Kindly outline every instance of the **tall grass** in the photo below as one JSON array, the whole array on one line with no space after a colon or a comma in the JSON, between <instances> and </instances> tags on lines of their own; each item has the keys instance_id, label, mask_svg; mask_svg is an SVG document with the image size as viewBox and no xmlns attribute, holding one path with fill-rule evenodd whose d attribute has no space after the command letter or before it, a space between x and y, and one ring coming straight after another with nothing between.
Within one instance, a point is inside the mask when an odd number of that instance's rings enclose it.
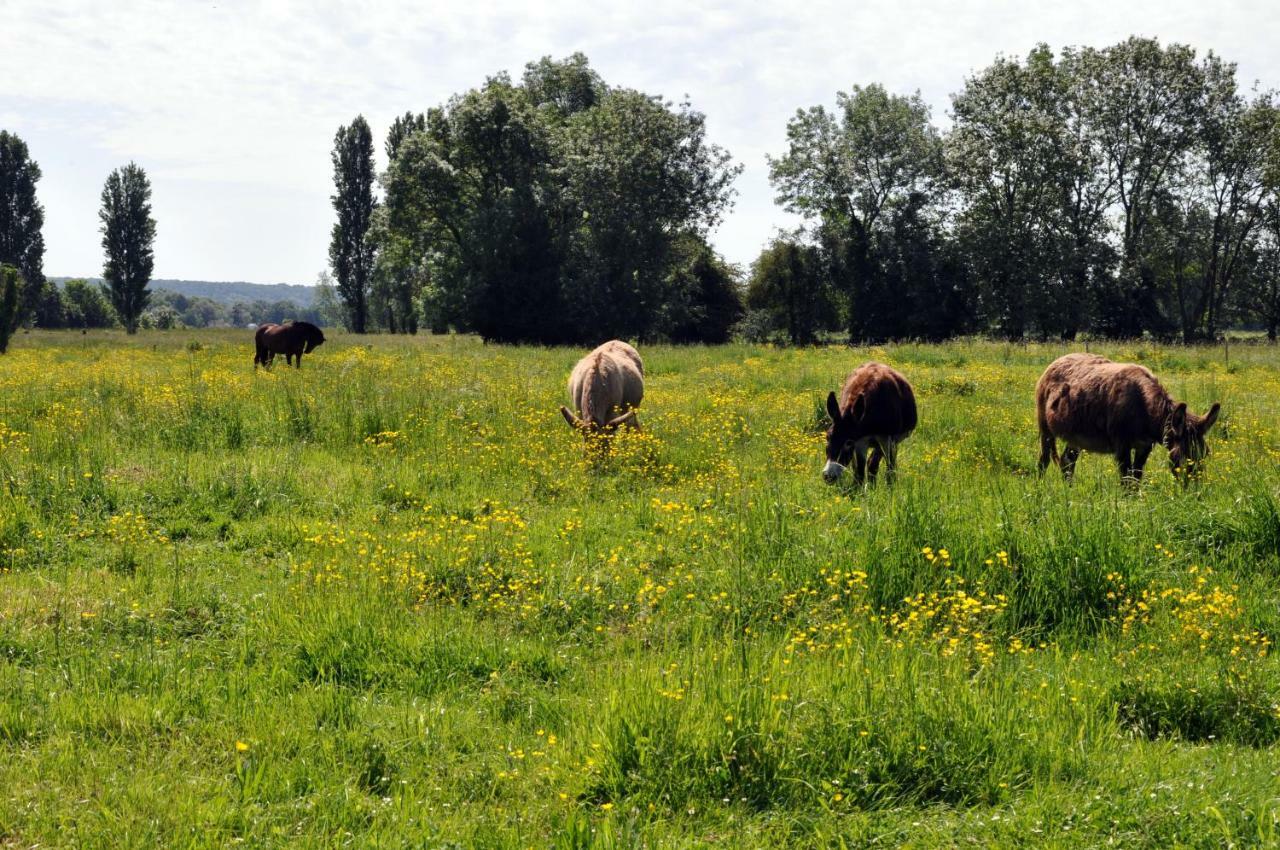
<instances>
[{"instance_id":1,"label":"tall grass","mask_svg":"<svg viewBox=\"0 0 1280 850\"><path fill-rule=\"evenodd\" d=\"M299 369L252 370L250 339L240 332L178 332L20 335L0 364L0 842L15 846L327 845L524 847L733 846L987 845L1266 846L1278 840L1273 750L1280 735L1280 680L1273 657L1280 552L1280 380L1274 348L1193 349L1119 345L1103 353L1146 363L1197 411L1224 402L1205 481L1184 492L1155 451L1140 491L1120 488L1110 459L1085 456L1074 484L1036 476L1032 392L1039 371L1065 348L966 341L876 349L648 348L642 430L593 447L565 427L556 410L576 350L488 347L468 338L334 338ZM897 484L863 489L821 484L822 400L851 368L872 357L900 368L918 389L922 425L903 447Z\"/></svg>"}]
</instances>

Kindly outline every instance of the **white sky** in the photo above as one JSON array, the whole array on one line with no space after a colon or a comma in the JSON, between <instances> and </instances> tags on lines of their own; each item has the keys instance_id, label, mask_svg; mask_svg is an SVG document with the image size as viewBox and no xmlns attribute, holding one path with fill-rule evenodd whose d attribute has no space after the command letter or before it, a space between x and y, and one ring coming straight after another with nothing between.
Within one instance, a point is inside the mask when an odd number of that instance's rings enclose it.
<instances>
[{"instance_id":1,"label":"white sky","mask_svg":"<svg viewBox=\"0 0 1280 850\"><path fill-rule=\"evenodd\" d=\"M708 116L709 135L744 165L736 206L712 239L730 261L748 263L777 228L793 224L773 203L764 155L783 151L786 122L797 108L833 101L835 91L877 81L898 92L920 91L944 125L951 92L1000 53L1022 56L1036 43L1104 46L1136 33L1184 42L1237 62L1243 86L1280 87L1280 3L1273 0L988 0L965 3L940 0L786 3L700 3L690 0L519 2L342 2L134 0L0 0L0 127L23 136L44 173L38 192L46 211L47 275L99 275L102 263L96 217L101 186L110 169L133 159L151 174L158 227L155 277L309 283L325 265L332 212L330 150L336 127L362 112L374 127L379 155L390 119L406 110L422 111L504 69L518 77L526 61L584 51L607 82L679 99L685 95Z\"/></svg>"}]
</instances>

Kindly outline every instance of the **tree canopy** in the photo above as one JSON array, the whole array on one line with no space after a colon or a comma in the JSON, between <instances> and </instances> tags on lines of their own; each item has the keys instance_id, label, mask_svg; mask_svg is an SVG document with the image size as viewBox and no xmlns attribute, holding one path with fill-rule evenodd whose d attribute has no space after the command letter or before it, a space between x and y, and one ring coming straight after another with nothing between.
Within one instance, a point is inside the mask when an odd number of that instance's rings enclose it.
<instances>
[{"instance_id":1,"label":"tree canopy","mask_svg":"<svg viewBox=\"0 0 1280 850\"><path fill-rule=\"evenodd\" d=\"M706 248L705 236L731 202L731 184L738 171L725 151L706 140L705 117L686 103L677 105L638 91L608 86L579 54L559 62L545 58L529 65L520 84L501 74L425 114L425 128L401 140L383 182L389 210L385 243L418 260L425 310L445 322L499 342L591 342L615 336L647 338L690 333L686 315L675 304L698 309L705 278L677 272L691 239ZM737 290L717 288L716 299Z\"/></svg>"}]
</instances>

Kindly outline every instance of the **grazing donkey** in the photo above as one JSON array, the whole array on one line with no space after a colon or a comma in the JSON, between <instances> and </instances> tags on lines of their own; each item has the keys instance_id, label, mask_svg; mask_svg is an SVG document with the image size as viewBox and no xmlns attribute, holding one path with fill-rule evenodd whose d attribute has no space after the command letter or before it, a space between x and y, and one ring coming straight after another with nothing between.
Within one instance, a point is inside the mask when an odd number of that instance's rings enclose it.
<instances>
[{"instance_id":1,"label":"grazing donkey","mask_svg":"<svg viewBox=\"0 0 1280 850\"><path fill-rule=\"evenodd\" d=\"M836 483L852 459L856 459L853 480L861 485L868 472L874 482L882 459L887 465L887 477L892 479L896 466L898 444L909 436L917 425L917 410L912 387L902 374L883 364L872 362L861 366L846 378L839 400L834 392L829 393L826 407L832 423L827 432L826 463L821 474L827 483Z\"/></svg>"},{"instance_id":2,"label":"grazing donkey","mask_svg":"<svg viewBox=\"0 0 1280 850\"><path fill-rule=\"evenodd\" d=\"M1153 445L1158 441L1168 450L1171 470L1184 481L1197 472L1208 452L1204 437L1219 417L1220 405L1215 402L1204 417L1188 412L1186 403L1175 403L1150 370L1137 364L1115 363L1097 355L1074 353L1055 360L1040 377L1036 390L1037 417L1041 444L1039 469L1042 474L1052 460L1069 481L1081 450L1110 454L1115 458L1123 482L1138 483ZM1058 438L1067 444L1060 458L1057 451Z\"/></svg>"},{"instance_id":3,"label":"grazing donkey","mask_svg":"<svg viewBox=\"0 0 1280 850\"><path fill-rule=\"evenodd\" d=\"M562 405L560 411L569 425L588 435L594 433L611 433L624 423L637 428L636 411L642 400L644 389L643 364L637 351L625 342L613 340L601 345L580 360L573 369L569 381L569 393L577 414Z\"/></svg>"}]
</instances>

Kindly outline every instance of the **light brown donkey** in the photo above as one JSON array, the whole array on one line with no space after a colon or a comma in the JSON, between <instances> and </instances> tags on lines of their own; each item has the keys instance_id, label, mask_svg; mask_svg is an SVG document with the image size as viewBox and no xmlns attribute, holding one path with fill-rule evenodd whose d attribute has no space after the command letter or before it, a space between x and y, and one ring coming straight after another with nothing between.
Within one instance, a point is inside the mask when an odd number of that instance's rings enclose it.
<instances>
[{"instance_id":1,"label":"light brown donkey","mask_svg":"<svg viewBox=\"0 0 1280 850\"><path fill-rule=\"evenodd\" d=\"M1186 403L1174 402L1150 370L1137 364L1116 363L1096 355L1074 353L1055 360L1040 377L1036 391L1037 417L1041 443L1039 469L1042 473L1051 461L1058 465L1066 478L1070 479L1081 450L1110 454L1115 458L1122 480L1140 481L1146 461L1155 443L1162 443L1168 451L1171 469L1183 480L1197 472L1208 452L1204 437L1217 420L1221 406L1215 403L1204 417L1188 412ZM1058 438L1067 444L1060 458L1057 451Z\"/></svg>"},{"instance_id":2,"label":"light brown donkey","mask_svg":"<svg viewBox=\"0 0 1280 850\"><path fill-rule=\"evenodd\" d=\"M599 346L579 361L572 372L569 381L569 393L577 414L561 405L560 410L567 423L585 433L610 433L623 424L636 425L636 410L642 401L644 389L643 364L637 351L627 343L617 340L612 340Z\"/></svg>"}]
</instances>

